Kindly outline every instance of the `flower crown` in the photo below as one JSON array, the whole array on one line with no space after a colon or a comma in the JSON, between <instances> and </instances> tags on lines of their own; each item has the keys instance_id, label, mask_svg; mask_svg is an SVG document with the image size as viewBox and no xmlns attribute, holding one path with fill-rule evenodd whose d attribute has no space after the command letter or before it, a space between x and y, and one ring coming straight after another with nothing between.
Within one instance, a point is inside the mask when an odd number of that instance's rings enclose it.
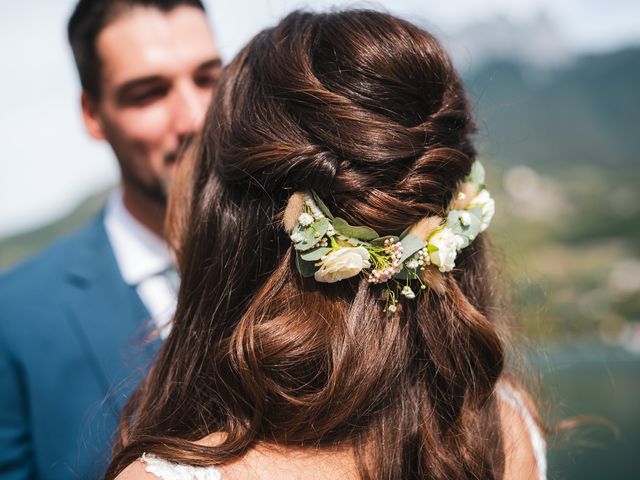
<instances>
[{"instance_id":1,"label":"flower crown","mask_svg":"<svg viewBox=\"0 0 640 480\"><path fill-rule=\"evenodd\" d=\"M441 293L444 289L443 273L454 269L457 254L487 228L495 212L495 203L485 186L485 172L481 162L475 161L469 175L464 178L449 208L446 218L436 216L426 217L407 229L399 236L381 236L374 230L365 226L351 226L341 217L334 217L314 191L296 192L290 198L284 213L283 223L294 245L296 256L296 266L303 277L308 278L312 277L319 282L331 283L353 277L366 270L369 283L387 283L388 287L385 291L386 310L396 312L399 295L412 300L417 295L412 286L417 281L422 291L428 286Z\"/></svg>"}]
</instances>

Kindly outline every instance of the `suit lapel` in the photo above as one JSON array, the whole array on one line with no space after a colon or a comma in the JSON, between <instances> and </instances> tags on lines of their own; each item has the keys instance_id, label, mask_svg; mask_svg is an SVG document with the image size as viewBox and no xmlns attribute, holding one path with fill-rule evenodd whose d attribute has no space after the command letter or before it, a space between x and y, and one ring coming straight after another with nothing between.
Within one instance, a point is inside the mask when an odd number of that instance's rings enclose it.
<instances>
[{"instance_id":1,"label":"suit lapel","mask_svg":"<svg viewBox=\"0 0 640 480\"><path fill-rule=\"evenodd\" d=\"M133 286L127 285L122 278L103 223L103 215L100 215L88 230L87 240L76 254L69 271L68 280L73 287L73 294L71 298L71 321L85 348L88 360L93 364L95 372L105 389L105 393L118 409L123 406L130 392L140 379L158 347L158 341L147 341L152 328L149 315Z\"/></svg>"}]
</instances>

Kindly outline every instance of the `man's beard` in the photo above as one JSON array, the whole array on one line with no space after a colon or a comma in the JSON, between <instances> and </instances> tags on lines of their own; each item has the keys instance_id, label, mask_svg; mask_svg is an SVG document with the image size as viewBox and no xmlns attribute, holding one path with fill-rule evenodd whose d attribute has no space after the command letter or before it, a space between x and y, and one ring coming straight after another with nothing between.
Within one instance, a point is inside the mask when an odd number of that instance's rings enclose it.
<instances>
[{"instance_id":1,"label":"man's beard","mask_svg":"<svg viewBox=\"0 0 640 480\"><path fill-rule=\"evenodd\" d=\"M173 180L174 174L169 174L150 184L145 182L131 173L127 176L129 181L138 191L158 205L166 208L169 193ZM191 135L184 138L176 149L166 153L163 158L164 164L168 171L175 172L175 163L180 161L192 144L195 137Z\"/></svg>"},{"instance_id":2,"label":"man's beard","mask_svg":"<svg viewBox=\"0 0 640 480\"><path fill-rule=\"evenodd\" d=\"M171 183L170 179L162 179L152 183L152 184L146 182L134 175L127 175L127 182L141 194L161 207L166 208L169 188Z\"/></svg>"}]
</instances>

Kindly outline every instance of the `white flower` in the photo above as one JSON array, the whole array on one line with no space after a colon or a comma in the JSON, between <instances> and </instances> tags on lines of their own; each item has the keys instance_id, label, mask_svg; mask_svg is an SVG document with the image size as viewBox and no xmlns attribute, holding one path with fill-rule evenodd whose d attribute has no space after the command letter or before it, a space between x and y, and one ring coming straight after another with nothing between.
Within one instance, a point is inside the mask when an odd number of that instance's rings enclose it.
<instances>
[{"instance_id":1,"label":"white flower","mask_svg":"<svg viewBox=\"0 0 640 480\"><path fill-rule=\"evenodd\" d=\"M304 236L300 233L298 232L294 232L290 237L291 239L294 243L298 243L304 240Z\"/></svg>"},{"instance_id":2,"label":"white flower","mask_svg":"<svg viewBox=\"0 0 640 480\"><path fill-rule=\"evenodd\" d=\"M459 219L460 223L464 226L467 226L471 225L471 215L468 211L464 211L460 213Z\"/></svg>"},{"instance_id":3,"label":"white flower","mask_svg":"<svg viewBox=\"0 0 640 480\"><path fill-rule=\"evenodd\" d=\"M315 272L314 277L317 282L332 283L357 275L362 269L370 267L370 253L363 247L343 247L329 253L323 257L320 262L320 268Z\"/></svg>"},{"instance_id":4,"label":"white flower","mask_svg":"<svg viewBox=\"0 0 640 480\"><path fill-rule=\"evenodd\" d=\"M405 265L407 269L411 269L414 270L418 268L419 266L419 262L418 260L414 258L411 258L406 261Z\"/></svg>"},{"instance_id":5,"label":"white flower","mask_svg":"<svg viewBox=\"0 0 640 480\"><path fill-rule=\"evenodd\" d=\"M455 260L457 255L457 251L461 248L464 243L464 239L454 233L450 228L446 227L435 232L429 239L428 244L429 256L432 263L439 267L440 272L451 271L455 265Z\"/></svg>"},{"instance_id":6,"label":"white flower","mask_svg":"<svg viewBox=\"0 0 640 480\"><path fill-rule=\"evenodd\" d=\"M335 236L336 233L334 228L332 224L330 223L329 222L328 227L326 233L327 236Z\"/></svg>"},{"instance_id":7,"label":"white flower","mask_svg":"<svg viewBox=\"0 0 640 480\"><path fill-rule=\"evenodd\" d=\"M393 305L389 305L387 309L388 309L389 312L395 313L397 310L397 309L396 305L392 304Z\"/></svg>"},{"instance_id":8,"label":"white flower","mask_svg":"<svg viewBox=\"0 0 640 480\"><path fill-rule=\"evenodd\" d=\"M309 207L314 218L317 219L324 218L324 214L321 211L312 197L309 193L305 193L304 196L304 200L305 204Z\"/></svg>"},{"instance_id":9,"label":"white flower","mask_svg":"<svg viewBox=\"0 0 640 480\"><path fill-rule=\"evenodd\" d=\"M405 285L407 286L404 286L401 292L402 295L409 299L414 299L416 295L410 287L411 286Z\"/></svg>"},{"instance_id":10,"label":"white flower","mask_svg":"<svg viewBox=\"0 0 640 480\"><path fill-rule=\"evenodd\" d=\"M480 230L481 232L485 230L489 225L494 215L495 211L495 202L486 189L483 189L480 193L473 198L467 208L469 209L479 207L482 209L482 222Z\"/></svg>"},{"instance_id":11,"label":"white flower","mask_svg":"<svg viewBox=\"0 0 640 480\"><path fill-rule=\"evenodd\" d=\"M305 212L298 217L298 221L303 227L307 227L313 223L314 219L311 215Z\"/></svg>"}]
</instances>

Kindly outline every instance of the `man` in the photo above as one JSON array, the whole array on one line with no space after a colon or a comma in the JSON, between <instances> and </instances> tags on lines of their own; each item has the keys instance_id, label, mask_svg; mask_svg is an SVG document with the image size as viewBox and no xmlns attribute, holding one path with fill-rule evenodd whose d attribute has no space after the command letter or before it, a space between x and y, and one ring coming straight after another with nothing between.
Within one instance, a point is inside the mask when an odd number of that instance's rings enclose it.
<instances>
[{"instance_id":1,"label":"man","mask_svg":"<svg viewBox=\"0 0 640 480\"><path fill-rule=\"evenodd\" d=\"M84 122L91 137L110 142L121 169L121 186L98 217L81 230L60 241L0 278L0 476L2 480L96 478L106 467L119 411L158 347L159 340L147 341L151 330L168 322L175 307L175 272L162 236L168 186L186 145L201 128L208 103L221 70L219 55L200 0L80 0L69 22L68 34L82 83L81 103Z\"/></svg>"}]
</instances>

